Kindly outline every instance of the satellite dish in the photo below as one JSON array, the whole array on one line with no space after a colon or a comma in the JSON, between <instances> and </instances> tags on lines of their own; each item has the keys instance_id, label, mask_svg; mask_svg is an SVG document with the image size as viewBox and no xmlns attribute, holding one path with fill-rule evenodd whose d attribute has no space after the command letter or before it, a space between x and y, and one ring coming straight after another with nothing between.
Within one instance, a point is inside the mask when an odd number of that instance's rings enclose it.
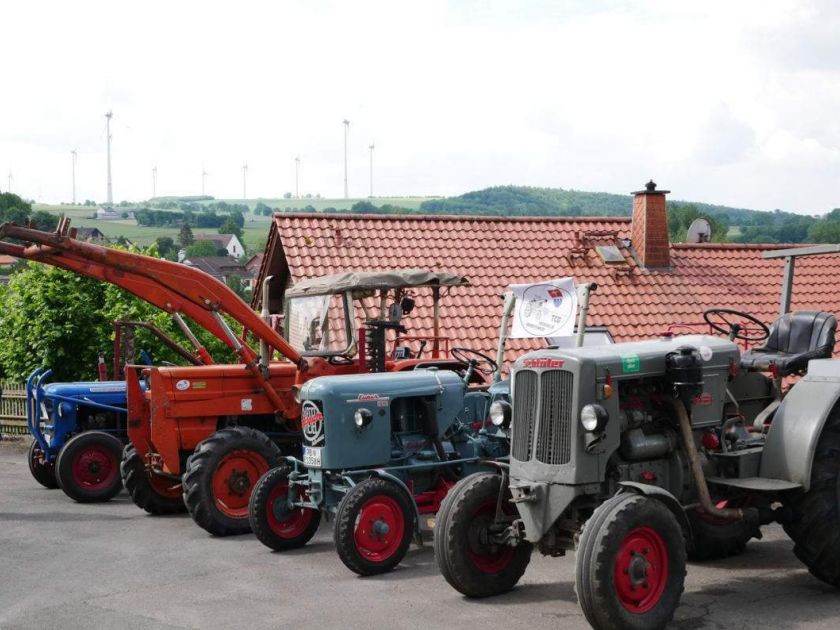
<instances>
[{"instance_id":1,"label":"satellite dish","mask_svg":"<svg viewBox=\"0 0 840 630\"><path fill-rule=\"evenodd\" d=\"M712 230L710 222L704 218L696 218L691 224L688 229L686 239L686 243L706 243L711 241Z\"/></svg>"}]
</instances>

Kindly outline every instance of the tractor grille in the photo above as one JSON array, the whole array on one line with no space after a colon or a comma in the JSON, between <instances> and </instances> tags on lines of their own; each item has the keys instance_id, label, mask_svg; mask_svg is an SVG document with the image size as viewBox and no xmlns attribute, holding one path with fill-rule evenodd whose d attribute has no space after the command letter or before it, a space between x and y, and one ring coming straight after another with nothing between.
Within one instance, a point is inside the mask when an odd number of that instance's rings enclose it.
<instances>
[{"instance_id":1,"label":"tractor grille","mask_svg":"<svg viewBox=\"0 0 840 630\"><path fill-rule=\"evenodd\" d=\"M551 465L561 465L570 462L572 434L573 373L560 370L545 371L540 376L535 372L528 370L517 372L514 391L513 431L512 442L512 457L519 461L529 461L533 453L538 461ZM533 450L536 437L536 451Z\"/></svg>"},{"instance_id":2,"label":"tractor grille","mask_svg":"<svg viewBox=\"0 0 840 630\"><path fill-rule=\"evenodd\" d=\"M570 459L571 447L573 376L571 372L557 370L544 372L541 376L540 414L539 434L537 438L536 459L541 462L552 465L559 465L568 463Z\"/></svg>"},{"instance_id":3,"label":"tractor grille","mask_svg":"<svg viewBox=\"0 0 840 630\"><path fill-rule=\"evenodd\" d=\"M512 442L512 457L520 461L528 461L531 456L535 425L537 416L538 396L538 375L532 371L521 371L516 374L514 390L513 431Z\"/></svg>"}]
</instances>

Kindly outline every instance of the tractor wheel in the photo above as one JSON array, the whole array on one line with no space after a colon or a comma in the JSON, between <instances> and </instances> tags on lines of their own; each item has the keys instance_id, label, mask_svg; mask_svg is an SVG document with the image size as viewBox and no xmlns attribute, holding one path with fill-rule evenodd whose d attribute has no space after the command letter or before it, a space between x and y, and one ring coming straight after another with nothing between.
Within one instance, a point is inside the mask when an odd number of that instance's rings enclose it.
<instances>
[{"instance_id":1,"label":"tractor wheel","mask_svg":"<svg viewBox=\"0 0 840 630\"><path fill-rule=\"evenodd\" d=\"M55 473L55 464L52 462L45 463L43 460L43 452L37 440L33 440L29 448L28 457L29 470L33 477L39 484L48 489L54 489L58 488L58 484Z\"/></svg>"},{"instance_id":2,"label":"tractor wheel","mask_svg":"<svg viewBox=\"0 0 840 630\"><path fill-rule=\"evenodd\" d=\"M264 433L251 428L238 426L221 429L199 444L189 459L183 477L183 497L189 513L197 524L213 535L220 536L243 534L251 531L249 520L249 502L252 490L257 481L270 469L280 465L280 450Z\"/></svg>"},{"instance_id":3,"label":"tractor wheel","mask_svg":"<svg viewBox=\"0 0 840 630\"><path fill-rule=\"evenodd\" d=\"M261 477L252 491L249 507L249 520L252 530L258 539L268 547L276 551L295 549L304 546L317 532L321 518L320 510L288 506L288 471L283 466L271 470Z\"/></svg>"},{"instance_id":4,"label":"tractor wheel","mask_svg":"<svg viewBox=\"0 0 840 630\"><path fill-rule=\"evenodd\" d=\"M126 489L136 505L147 512L154 515L160 515L180 513L186 511L181 492L181 484L148 472L140 455L133 445L129 444L124 447L120 469L121 475Z\"/></svg>"},{"instance_id":5,"label":"tractor wheel","mask_svg":"<svg viewBox=\"0 0 840 630\"><path fill-rule=\"evenodd\" d=\"M529 542L522 541L515 547L488 542L488 531L494 522L497 503L501 487L501 476L494 473L479 473L467 477L451 489L441 506L436 521L434 540L435 556L439 567L447 582L457 590L468 597L485 597L500 594L511 590L523 575L530 561L532 546ZM513 515L517 512L510 501L509 492L505 488L505 500L502 508L505 514Z\"/></svg>"},{"instance_id":6,"label":"tractor wheel","mask_svg":"<svg viewBox=\"0 0 840 630\"><path fill-rule=\"evenodd\" d=\"M686 565L686 552L683 531L673 514L657 500L632 494L620 494L603 503L586 523L580 537L576 558L576 589L581 607L589 624L600 630L649 630L665 628L673 617L683 591Z\"/></svg>"},{"instance_id":7,"label":"tractor wheel","mask_svg":"<svg viewBox=\"0 0 840 630\"><path fill-rule=\"evenodd\" d=\"M688 558L693 561L703 561L721 559L738 555L743 552L748 542L754 537L760 537L760 528L743 520L731 520L721 519L694 509L687 512L691 527L692 536L687 549ZM719 507L743 507L744 501L724 501L717 503Z\"/></svg>"},{"instance_id":8,"label":"tractor wheel","mask_svg":"<svg viewBox=\"0 0 840 630\"><path fill-rule=\"evenodd\" d=\"M349 490L338 505L334 533L334 540L339 557L349 569L362 576L374 575L388 572L401 562L407 551L415 528L415 509L412 498L393 482L379 478L371 478L361 482Z\"/></svg>"},{"instance_id":9,"label":"tractor wheel","mask_svg":"<svg viewBox=\"0 0 840 630\"><path fill-rule=\"evenodd\" d=\"M55 467L57 480L60 487L70 498L82 503L110 501L123 487L119 472L121 454L123 446L119 439L110 434L98 431L86 431L70 439L59 452Z\"/></svg>"},{"instance_id":10,"label":"tractor wheel","mask_svg":"<svg viewBox=\"0 0 840 630\"><path fill-rule=\"evenodd\" d=\"M815 577L835 587L840 587L840 504L840 428L840 407L838 405L827 420L818 441L812 467L810 489L790 502L794 515L792 520L785 525L785 530L794 542L794 553L808 568Z\"/></svg>"}]
</instances>

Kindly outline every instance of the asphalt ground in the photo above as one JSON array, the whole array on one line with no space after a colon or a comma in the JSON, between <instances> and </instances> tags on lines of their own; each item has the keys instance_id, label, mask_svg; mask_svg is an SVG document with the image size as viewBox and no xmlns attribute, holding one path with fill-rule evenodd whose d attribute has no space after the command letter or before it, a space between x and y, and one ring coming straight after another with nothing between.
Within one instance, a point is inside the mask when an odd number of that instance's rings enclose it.
<instances>
[{"instance_id":1,"label":"asphalt ground","mask_svg":"<svg viewBox=\"0 0 840 630\"><path fill-rule=\"evenodd\" d=\"M552 559L535 554L521 584L509 594L481 601L467 601L449 586L438 573L431 546L412 547L399 569L381 577L361 578L347 570L334 552L331 523L324 523L313 541L303 549L282 554L271 552L250 535L216 539L194 525L189 516L153 517L136 508L124 492L108 504L84 505L75 503L58 490L44 490L29 476L23 444L0 443L0 628L109 628L132 629L165 628L288 628L491 629L588 628L576 602L573 585L574 556ZM840 593L812 577L792 554L792 545L779 527L767 527L762 541L752 541L743 555L724 561L689 566L685 592L672 627L684 630L754 628L840 628Z\"/></svg>"}]
</instances>

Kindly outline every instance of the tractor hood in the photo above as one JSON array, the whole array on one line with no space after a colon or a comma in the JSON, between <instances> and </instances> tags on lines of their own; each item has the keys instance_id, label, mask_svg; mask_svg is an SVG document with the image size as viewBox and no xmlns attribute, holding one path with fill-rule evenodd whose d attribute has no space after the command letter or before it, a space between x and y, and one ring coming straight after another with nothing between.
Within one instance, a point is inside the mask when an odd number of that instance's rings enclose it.
<instances>
[{"instance_id":1,"label":"tractor hood","mask_svg":"<svg viewBox=\"0 0 840 630\"><path fill-rule=\"evenodd\" d=\"M406 400L423 401L423 410L433 433L438 436L452 423L462 407L465 390L464 383L456 373L443 370L424 369L402 372L318 377L308 382L301 388L303 438L305 447L321 449L321 468L338 469L384 465L391 459L392 429L404 420L401 415ZM354 419L359 410L370 419L365 426L359 427Z\"/></svg>"},{"instance_id":2,"label":"tractor hood","mask_svg":"<svg viewBox=\"0 0 840 630\"><path fill-rule=\"evenodd\" d=\"M86 382L52 383L43 386L44 396L48 398L58 397L73 398L82 400L87 399L100 403L124 406L126 402L126 381L104 381L102 382ZM145 383L141 383L141 387L145 390Z\"/></svg>"}]
</instances>

